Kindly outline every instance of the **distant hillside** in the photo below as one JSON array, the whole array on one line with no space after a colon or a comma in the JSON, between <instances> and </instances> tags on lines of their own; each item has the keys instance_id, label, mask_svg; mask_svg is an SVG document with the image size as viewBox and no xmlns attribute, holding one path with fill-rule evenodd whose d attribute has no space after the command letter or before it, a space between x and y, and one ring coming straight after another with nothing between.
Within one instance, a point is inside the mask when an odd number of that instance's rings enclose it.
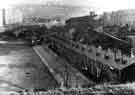
<instances>
[{"instance_id":1,"label":"distant hillside","mask_svg":"<svg viewBox=\"0 0 135 95\"><path fill-rule=\"evenodd\" d=\"M32 4L33 5L28 4L26 5L22 5L16 6L13 8L21 10L23 13L24 17L28 18L32 17L36 17L49 18L55 17L59 16L63 18L66 18L78 16L82 16L88 14L89 14L89 9L84 7L75 6L71 6L65 5L66 6L62 5L38 5L40 4L36 5Z\"/></svg>"}]
</instances>

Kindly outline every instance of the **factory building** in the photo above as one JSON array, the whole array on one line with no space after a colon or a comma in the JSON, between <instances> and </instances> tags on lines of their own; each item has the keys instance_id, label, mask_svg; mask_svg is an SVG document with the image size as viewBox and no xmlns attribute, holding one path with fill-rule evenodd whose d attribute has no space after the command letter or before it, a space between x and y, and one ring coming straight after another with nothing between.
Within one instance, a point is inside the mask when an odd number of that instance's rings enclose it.
<instances>
[{"instance_id":1,"label":"factory building","mask_svg":"<svg viewBox=\"0 0 135 95\"><path fill-rule=\"evenodd\" d=\"M12 8L7 8L9 9L0 9L0 26L2 27L6 25L15 24L24 22L23 21L23 13L20 11L16 9Z\"/></svg>"}]
</instances>

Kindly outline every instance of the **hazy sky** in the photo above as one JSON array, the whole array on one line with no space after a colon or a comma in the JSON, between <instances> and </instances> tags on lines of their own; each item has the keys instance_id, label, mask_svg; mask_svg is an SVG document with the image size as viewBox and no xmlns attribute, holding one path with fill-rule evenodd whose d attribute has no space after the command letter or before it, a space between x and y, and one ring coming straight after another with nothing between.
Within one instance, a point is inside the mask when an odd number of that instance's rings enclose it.
<instances>
[{"instance_id":1,"label":"hazy sky","mask_svg":"<svg viewBox=\"0 0 135 95\"><path fill-rule=\"evenodd\" d=\"M135 9L135 0L0 0L1 1L0 4L0 8L4 7L8 7L10 5L15 4L30 3L34 3L34 4L38 3L45 4L47 2L53 2L53 3L55 2L59 4L64 4L75 5L84 6L91 7L97 11L99 13L101 13L105 11L113 11L121 9Z\"/></svg>"}]
</instances>

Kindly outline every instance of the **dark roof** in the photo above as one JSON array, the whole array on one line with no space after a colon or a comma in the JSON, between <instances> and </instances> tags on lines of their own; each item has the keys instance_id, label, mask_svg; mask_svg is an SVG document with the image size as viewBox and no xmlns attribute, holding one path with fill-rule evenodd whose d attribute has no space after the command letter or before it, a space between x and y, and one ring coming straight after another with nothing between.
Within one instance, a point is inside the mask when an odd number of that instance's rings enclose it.
<instances>
[{"instance_id":1,"label":"dark roof","mask_svg":"<svg viewBox=\"0 0 135 95\"><path fill-rule=\"evenodd\" d=\"M85 16L81 17L77 17L71 18L66 21L66 23L71 22L73 22L76 21L74 22L78 21L76 22L81 21L89 21L87 20L91 17L89 16Z\"/></svg>"}]
</instances>

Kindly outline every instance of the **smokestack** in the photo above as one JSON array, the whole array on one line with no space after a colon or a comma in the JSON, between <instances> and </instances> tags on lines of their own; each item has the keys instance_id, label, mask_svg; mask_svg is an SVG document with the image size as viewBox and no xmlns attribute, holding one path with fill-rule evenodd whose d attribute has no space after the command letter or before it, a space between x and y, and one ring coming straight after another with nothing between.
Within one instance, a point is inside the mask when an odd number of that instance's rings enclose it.
<instances>
[{"instance_id":1,"label":"smokestack","mask_svg":"<svg viewBox=\"0 0 135 95\"><path fill-rule=\"evenodd\" d=\"M5 8L3 8L2 11L2 15L3 19L2 17L3 22L3 26L7 25L6 24L6 16L5 18L6 14L5 11L6 13Z\"/></svg>"}]
</instances>

